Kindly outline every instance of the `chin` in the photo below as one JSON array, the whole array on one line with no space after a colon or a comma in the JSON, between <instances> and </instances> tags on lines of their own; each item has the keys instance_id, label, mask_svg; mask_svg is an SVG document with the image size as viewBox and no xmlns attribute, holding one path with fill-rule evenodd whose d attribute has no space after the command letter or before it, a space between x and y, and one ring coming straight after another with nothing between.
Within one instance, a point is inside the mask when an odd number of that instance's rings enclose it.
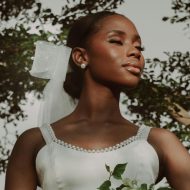
<instances>
[{"instance_id":1,"label":"chin","mask_svg":"<svg viewBox=\"0 0 190 190\"><path fill-rule=\"evenodd\" d=\"M139 84L138 82L137 84L129 85L122 86L124 87L122 89L128 90L132 90L138 88L138 84Z\"/></svg>"},{"instance_id":2,"label":"chin","mask_svg":"<svg viewBox=\"0 0 190 190\"><path fill-rule=\"evenodd\" d=\"M121 78L116 80L102 81L102 85L103 83L106 87L107 86L112 89L122 91L124 89L133 89L137 88L140 82L141 78L137 76L133 77L128 78L130 77L124 78L123 77Z\"/></svg>"},{"instance_id":3,"label":"chin","mask_svg":"<svg viewBox=\"0 0 190 190\"><path fill-rule=\"evenodd\" d=\"M138 84L134 85L128 86L126 86L123 88L127 90L132 90L138 88Z\"/></svg>"},{"instance_id":4,"label":"chin","mask_svg":"<svg viewBox=\"0 0 190 190\"><path fill-rule=\"evenodd\" d=\"M122 85L126 88L131 89L132 89L136 88L139 84L141 79L138 77L134 77L136 78L131 78L126 80L125 82L124 80Z\"/></svg>"},{"instance_id":5,"label":"chin","mask_svg":"<svg viewBox=\"0 0 190 190\"><path fill-rule=\"evenodd\" d=\"M120 88L120 92L122 92L127 93L136 91L137 88L138 90L139 83L131 85L124 85Z\"/></svg>"},{"instance_id":6,"label":"chin","mask_svg":"<svg viewBox=\"0 0 190 190\"><path fill-rule=\"evenodd\" d=\"M130 81L126 82L127 81L120 83L122 82L118 83L117 83L110 85L111 88L116 90L116 89L121 92L124 91L128 90L132 90L138 88L138 86L140 82L140 80L136 81L132 81L128 82Z\"/></svg>"}]
</instances>

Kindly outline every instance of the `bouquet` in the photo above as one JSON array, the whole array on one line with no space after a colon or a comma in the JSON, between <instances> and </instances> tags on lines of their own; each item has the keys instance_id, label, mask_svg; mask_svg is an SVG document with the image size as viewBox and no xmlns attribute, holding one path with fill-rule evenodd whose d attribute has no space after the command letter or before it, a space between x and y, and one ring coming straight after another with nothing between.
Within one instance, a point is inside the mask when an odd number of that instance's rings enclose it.
<instances>
[{"instance_id":1,"label":"bouquet","mask_svg":"<svg viewBox=\"0 0 190 190\"><path fill-rule=\"evenodd\" d=\"M148 185L144 183L140 185L138 184L137 180L125 179L122 178L122 175L126 169L127 163L123 163L125 164L117 164L113 170L112 172L110 168L108 165L105 165L106 169L109 174L109 178L100 185L101 186L96 189L103 190L155 190L155 186L154 184L150 185ZM121 181L121 185L115 188L112 188L112 186L111 179L114 178ZM171 188L167 187L161 187L156 190L172 190Z\"/></svg>"}]
</instances>

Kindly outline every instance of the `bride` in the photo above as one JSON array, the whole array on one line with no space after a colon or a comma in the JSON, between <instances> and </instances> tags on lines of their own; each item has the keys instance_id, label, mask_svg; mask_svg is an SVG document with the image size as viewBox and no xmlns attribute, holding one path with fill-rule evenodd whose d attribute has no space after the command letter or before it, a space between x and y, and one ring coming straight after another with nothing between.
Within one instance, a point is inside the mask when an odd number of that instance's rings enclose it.
<instances>
[{"instance_id":1,"label":"bride","mask_svg":"<svg viewBox=\"0 0 190 190\"><path fill-rule=\"evenodd\" d=\"M167 130L157 128L139 127L123 118L120 112L119 105L119 96L123 88L131 89L137 86L140 80L144 65L144 59L142 53L143 49L141 43L141 39L135 26L129 19L122 15L111 12L100 12L82 17L75 22L70 30L67 40L67 47L61 46L50 45L44 42L38 42L34 64L31 73L35 76L45 78L49 78L50 80L44 91L45 97L44 104L40 112L40 126L26 131L19 137L13 149L7 168L5 190L34 190L39 186L45 190L94 190L98 188L104 180L108 177L105 168L105 164L113 168L119 163L128 163L127 170L123 175L124 178L134 179L140 183L154 184L160 181L164 177L166 177L171 187L177 190L190 190L190 157L187 151L176 137L176 136ZM74 105L70 102L69 97L79 101ZM117 187L117 181L113 181L113 185ZM37 53L39 49L43 53ZM69 62L68 71L67 68L67 62Z\"/></svg>"}]
</instances>

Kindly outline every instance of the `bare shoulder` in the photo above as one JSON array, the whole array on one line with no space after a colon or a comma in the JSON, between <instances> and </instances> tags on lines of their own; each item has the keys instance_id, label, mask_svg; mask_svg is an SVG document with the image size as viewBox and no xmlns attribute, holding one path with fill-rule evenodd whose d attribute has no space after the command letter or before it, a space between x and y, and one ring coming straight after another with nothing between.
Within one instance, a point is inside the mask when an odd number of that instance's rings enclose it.
<instances>
[{"instance_id":1,"label":"bare shoulder","mask_svg":"<svg viewBox=\"0 0 190 190\"><path fill-rule=\"evenodd\" d=\"M150 134L148 140L160 153L165 155L166 156L168 154L172 155L170 153L175 150L175 151L180 150L178 151L183 151L187 152L187 151L176 135L168 130L160 128L152 128L150 132Z\"/></svg>"},{"instance_id":2,"label":"bare shoulder","mask_svg":"<svg viewBox=\"0 0 190 190\"><path fill-rule=\"evenodd\" d=\"M188 190L190 189L190 156L187 150L186 149L177 137L176 135L169 131L164 129L156 128L152 128L150 132L150 134L148 140L153 146L156 150L160 159L160 165L163 170L163 174L167 179L171 187L172 187L177 190L179 189Z\"/></svg>"},{"instance_id":3,"label":"bare shoulder","mask_svg":"<svg viewBox=\"0 0 190 190\"><path fill-rule=\"evenodd\" d=\"M15 153L19 153L21 150L22 152L26 151L30 154L33 154L33 156L42 145L43 147L44 141L40 132L39 128L35 127L37 128L32 128L25 131L20 135L15 144L12 153L12 157Z\"/></svg>"},{"instance_id":4,"label":"bare shoulder","mask_svg":"<svg viewBox=\"0 0 190 190\"><path fill-rule=\"evenodd\" d=\"M163 162L165 152L169 152L166 150L169 148L167 148L169 144L173 146L173 143L170 142L176 141L174 142L180 143L177 137L173 133L168 130L160 128L151 128L148 138L148 142L154 147L157 153L161 163Z\"/></svg>"},{"instance_id":5,"label":"bare shoulder","mask_svg":"<svg viewBox=\"0 0 190 190\"><path fill-rule=\"evenodd\" d=\"M37 127L33 128L32 128L25 131L20 135L17 141L24 145L25 146L31 146L35 144L42 143L43 141L43 140L40 129Z\"/></svg>"},{"instance_id":6,"label":"bare shoulder","mask_svg":"<svg viewBox=\"0 0 190 190\"><path fill-rule=\"evenodd\" d=\"M21 134L19 138L31 138L29 139L35 141L38 140L42 140L43 139L41 133L40 128L39 127L36 127L28 129Z\"/></svg>"},{"instance_id":7,"label":"bare shoulder","mask_svg":"<svg viewBox=\"0 0 190 190\"><path fill-rule=\"evenodd\" d=\"M162 148L162 145L164 149L168 146L175 146L175 144L179 144L182 145L180 141L175 134L166 129L158 128L151 128L151 131L148 139L149 141L150 142L154 144L154 145L161 146L160 148Z\"/></svg>"},{"instance_id":8,"label":"bare shoulder","mask_svg":"<svg viewBox=\"0 0 190 190\"><path fill-rule=\"evenodd\" d=\"M163 151L166 150L170 152L175 150L176 153L177 149L185 150L186 151L185 147L183 145L177 136L173 133L168 130L160 128L152 128L148 139L150 142L160 147Z\"/></svg>"},{"instance_id":9,"label":"bare shoulder","mask_svg":"<svg viewBox=\"0 0 190 190\"><path fill-rule=\"evenodd\" d=\"M40 128L33 128L27 130L20 135L16 142L14 146L11 154L9 158L9 161L6 173L6 176L5 189L13 189L17 190L26 189L28 190L37 188L36 187L38 182L38 179L35 168L35 161L36 155L38 151L45 143L43 140L41 133L39 129Z\"/></svg>"}]
</instances>

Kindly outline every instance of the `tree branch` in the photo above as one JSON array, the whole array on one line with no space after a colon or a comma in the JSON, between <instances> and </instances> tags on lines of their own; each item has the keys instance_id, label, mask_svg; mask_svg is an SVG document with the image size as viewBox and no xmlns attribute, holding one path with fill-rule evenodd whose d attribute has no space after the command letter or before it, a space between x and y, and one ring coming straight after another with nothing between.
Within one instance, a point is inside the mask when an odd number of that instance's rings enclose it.
<instances>
[{"instance_id":1,"label":"tree branch","mask_svg":"<svg viewBox=\"0 0 190 190\"><path fill-rule=\"evenodd\" d=\"M173 118L175 119L182 124L186 126L190 127L190 113L181 106L179 104L175 103L173 103L172 106L169 107L169 111Z\"/></svg>"}]
</instances>

